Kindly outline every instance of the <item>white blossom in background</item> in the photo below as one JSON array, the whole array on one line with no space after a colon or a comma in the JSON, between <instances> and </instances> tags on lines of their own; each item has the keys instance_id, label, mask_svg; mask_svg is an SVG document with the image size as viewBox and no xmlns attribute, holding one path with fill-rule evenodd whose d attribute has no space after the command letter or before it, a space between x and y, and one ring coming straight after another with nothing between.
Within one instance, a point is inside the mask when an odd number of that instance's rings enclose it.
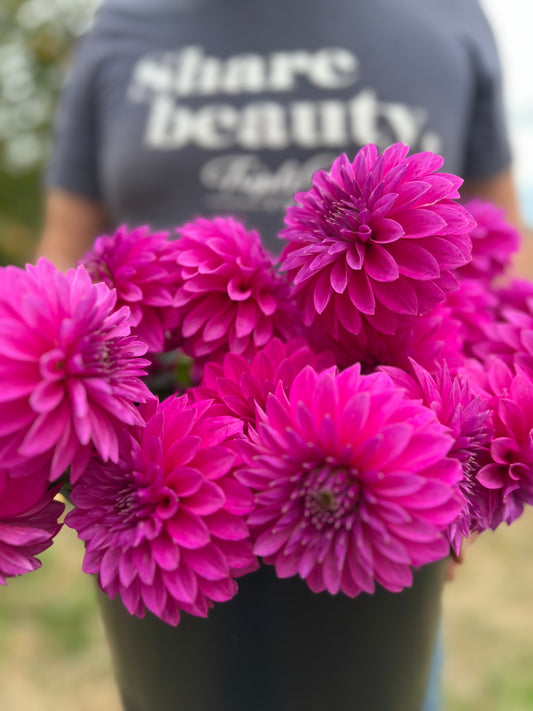
<instances>
[{"instance_id":1,"label":"white blossom in background","mask_svg":"<svg viewBox=\"0 0 533 711\"><path fill-rule=\"evenodd\" d=\"M12 173L21 174L41 167L48 154L51 137L51 125L70 50L77 38L87 27L100 0L2 0L0 10L0 109L0 169Z\"/></svg>"}]
</instances>

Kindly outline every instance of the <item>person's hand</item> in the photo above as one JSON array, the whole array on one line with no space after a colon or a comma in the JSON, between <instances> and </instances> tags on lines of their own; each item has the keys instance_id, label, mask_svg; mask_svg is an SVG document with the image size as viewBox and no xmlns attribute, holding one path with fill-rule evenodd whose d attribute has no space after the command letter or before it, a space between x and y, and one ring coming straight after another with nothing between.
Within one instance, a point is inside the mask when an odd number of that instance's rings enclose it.
<instances>
[{"instance_id":1,"label":"person's hand","mask_svg":"<svg viewBox=\"0 0 533 711\"><path fill-rule=\"evenodd\" d=\"M450 558L446 573L446 581L448 582L452 581L455 577L458 565L463 564L465 559L466 551L478 537L479 533L471 533L469 538L463 537L458 555L452 549L450 552Z\"/></svg>"}]
</instances>

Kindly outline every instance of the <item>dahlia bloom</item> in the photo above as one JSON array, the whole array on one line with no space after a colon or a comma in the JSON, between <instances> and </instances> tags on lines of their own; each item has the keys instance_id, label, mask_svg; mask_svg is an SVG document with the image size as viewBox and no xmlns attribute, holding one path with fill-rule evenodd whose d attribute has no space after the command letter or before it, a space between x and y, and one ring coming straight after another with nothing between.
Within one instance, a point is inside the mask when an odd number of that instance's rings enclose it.
<instances>
[{"instance_id":1,"label":"dahlia bloom","mask_svg":"<svg viewBox=\"0 0 533 711\"><path fill-rule=\"evenodd\" d=\"M459 289L448 295L445 302L446 307L450 309L451 315L460 325L459 335L462 341L462 349L465 356L483 358L487 354L484 345L479 345L485 343L494 329L498 299L487 281L467 278L460 278L459 283Z\"/></svg>"},{"instance_id":2,"label":"dahlia bloom","mask_svg":"<svg viewBox=\"0 0 533 711\"><path fill-rule=\"evenodd\" d=\"M473 355L482 361L494 355L498 356L510 366L514 363L530 373L533 378L533 284L522 280L514 280L508 287L494 289L495 306L492 321L481 318L479 322L480 333L472 349Z\"/></svg>"},{"instance_id":3,"label":"dahlia bloom","mask_svg":"<svg viewBox=\"0 0 533 711\"><path fill-rule=\"evenodd\" d=\"M307 365L311 365L315 370L321 370L334 364L332 358L329 354L316 355L304 339L293 339L286 343L274 338L262 349L257 351L250 360L238 354L227 354L221 363L207 363L200 386L189 391L190 395L196 399L211 399L218 404L218 412L238 417L244 422L246 432L249 425L255 426L257 407L264 409L269 393L274 392L280 381L288 392L296 375Z\"/></svg>"},{"instance_id":4,"label":"dahlia bloom","mask_svg":"<svg viewBox=\"0 0 533 711\"><path fill-rule=\"evenodd\" d=\"M50 479L57 479L70 464L72 481L81 474L94 446L103 459L118 460L118 435L129 425L140 423L142 419L135 404L152 397L141 380L147 361L139 357L146 351L146 346L130 335L129 310L124 308L114 311L115 293L102 283L93 284L83 266L62 275L48 260L40 259L36 266L28 265L25 270L10 266L0 271L0 457L4 467L23 470L35 460L48 467Z\"/></svg>"},{"instance_id":5,"label":"dahlia bloom","mask_svg":"<svg viewBox=\"0 0 533 711\"><path fill-rule=\"evenodd\" d=\"M256 231L246 231L243 225L231 217L216 217L210 220L200 218L179 228L180 240L177 261L180 266L183 283L176 296L174 303L180 310L182 318L181 330L183 351L194 358L218 360L227 352L249 355L275 337L285 340L298 334L298 320L296 310L290 298L290 289L284 278L276 272L272 258L265 252Z\"/></svg>"},{"instance_id":6,"label":"dahlia bloom","mask_svg":"<svg viewBox=\"0 0 533 711\"><path fill-rule=\"evenodd\" d=\"M282 253L282 269L288 273L308 325L329 307L330 327L334 333L337 322L354 335L359 333L365 319L377 330L392 334L397 330L399 316L426 314L458 285L453 271L470 261L471 241L469 235L475 224L471 214L455 201L462 180L455 176L437 172L444 162L441 157L428 152L407 156L408 146L397 143L378 156L376 146L368 145L360 150L351 164L344 154L334 161L330 173L319 171L314 175L312 189L294 196L298 204L288 208L285 220L287 226L279 236L289 241Z\"/></svg>"},{"instance_id":7,"label":"dahlia bloom","mask_svg":"<svg viewBox=\"0 0 533 711\"><path fill-rule=\"evenodd\" d=\"M412 568L445 557L450 549L444 531L461 511L465 501L457 488L462 476L460 462L448 456L454 441L430 409L404 397L403 389L396 386L385 372L362 375L357 364L337 375L333 368L318 374L308 366L295 377L288 398L280 385L269 397L256 431L250 431L250 441L242 444L244 463L237 477L255 492L256 507L248 518L256 553L275 566L278 577L301 576L313 591L343 592L352 598L363 591L374 592L376 581L390 591L399 591L412 583Z\"/></svg>"},{"instance_id":8,"label":"dahlia bloom","mask_svg":"<svg viewBox=\"0 0 533 711\"><path fill-rule=\"evenodd\" d=\"M459 554L463 537L468 537L472 529L474 519L479 520L480 515L478 503L480 493L476 484L477 474L484 462L492 433L489 405L486 399L472 393L468 380L460 374L452 377L446 364L442 364L433 375L415 362L411 360L411 375L402 370L393 368L384 368L397 385L404 387L409 397L421 400L423 404L432 409L441 423L447 427L454 440L448 456L455 458L460 462L463 472L463 477L459 485L465 499L465 506L460 514L449 527L448 532L451 544L456 554Z\"/></svg>"},{"instance_id":9,"label":"dahlia bloom","mask_svg":"<svg viewBox=\"0 0 533 711\"><path fill-rule=\"evenodd\" d=\"M342 369L357 362L361 364L362 372L368 373L383 365L391 365L400 368L409 368L409 358L414 359L430 371L434 370L436 363L447 361L450 370L455 371L464 364L463 343L461 336L461 323L453 317L451 309L440 303L433 310L423 316L413 317L403 317L394 335L386 334L365 322L359 334L355 335L337 324L335 336L328 329L329 323L326 312L316 319L308 330L307 336L312 347L317 350L327 345L335 359L335 363Z\"/></svg>"},{"instance_id":10,"label":"dahlia bloom","mask_svg":"<svg viewBox=\"0 0 533 711\"><path fill-rule=\"evenodd\" d=\"M92 459L82 479L72 489L72 501L76 508L66 516L66 524L77 530L79 537L87 543L82 570L98 575L99 586L112 599L118 594L130 613L143 618L146 608L169 624L178 625L181 611L203 617L214 602L229 600L238 592L234 578L257 568L244 518L253 508L253 498L248 488L234 479L233 470L237 456L233 440L242 433L242 424L237 418L213 415L210 401L191 403L186 395L167 399L146 413L146 426L134 433L130 445L116 465Z\"/></svg>"},{"instance_id":11,"label":"dahlia bloom","mask_svg":"<svg viewBox=\"0 0 533 711\"><path fill-rule=\"evenodd\" d=\"M476 530L496 529L501 522L511 523L521 515L525 504L533 504L533 383L531 377L520 369L516 371L507 366L500 358L492 357L487 360L482 368L472 372L472 377L480 391L485 392L489 399L489 404L492 408L492 423L494 434L490 444L490 461L481 468L477 476L477 481L487 492L487 501L481 501L483 508L476 526Z\"/></svg>"},{"instance_id":12,"label":"dahlia bloom","mask_svg":"<svg viewBox=\"0 0 533 711\"><path fill-rule=\"evenodd\" d=\"M58 520L64 508L63 504L54 500L58 487L49 490L47 479L30 476L18 478L10 478L8 470L0 469L0 584L5 585L8 577L20 575L37 569L42 565L35 556L51 546L54 538L61 528Z\"/></svg>"},{"instance_id":13,"label":"dahlia bloom","mask_svg":"<svg viewBox=\"0 0 533 711\"><path fill-rule=\"evenodd\" d=\"M112 235L101 235L81 262L95 282L102 281L110 288L117 289L117 308L124 305L129 306L131 314L132 333L147 344L150 352L160 352L171 348L168 342L176 330L178 323L178 312L173 307L173 298L180 284L179 269L176 263L176 244L168 239L168 232L151 233L146 226L138 227L130 231L123 225Z\"/></svg>"},{"instance_id":14,"label":"dahlia bloom","mask_svg":"<svg viewBox=\"0 0 533 711\"><path fill-rule=\"evenodd\" d=\"M460 269L459 277L483 280L489 283L496 276L502 274L511 263L511 255L519 249L520 243L520 236L517 230L507 222L504 216L504 211L489 202L477 198L465 203L465 207L472 215L477 223L470 233L472 241L472 261Z\"/></svg>"}]
</instances>

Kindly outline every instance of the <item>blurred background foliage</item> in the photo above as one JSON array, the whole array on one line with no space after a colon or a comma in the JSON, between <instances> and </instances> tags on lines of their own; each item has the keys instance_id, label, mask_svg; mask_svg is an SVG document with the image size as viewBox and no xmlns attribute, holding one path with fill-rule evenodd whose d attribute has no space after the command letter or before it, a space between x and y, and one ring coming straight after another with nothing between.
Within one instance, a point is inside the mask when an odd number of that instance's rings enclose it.
<instances>
[{"instance_id":1,"label":"blurred background foliage","mask_svg":"<svg viewBox=\"0 0 533 711\"><path fill-rule=\"evenodd\" d=\"M41 195L42 173L50 151L53 119L58 98L74 42L89 24L99 0L1 0L0 5L0 264L22 264L31 257L41 218Z\"/></svg>"}]
</instances>

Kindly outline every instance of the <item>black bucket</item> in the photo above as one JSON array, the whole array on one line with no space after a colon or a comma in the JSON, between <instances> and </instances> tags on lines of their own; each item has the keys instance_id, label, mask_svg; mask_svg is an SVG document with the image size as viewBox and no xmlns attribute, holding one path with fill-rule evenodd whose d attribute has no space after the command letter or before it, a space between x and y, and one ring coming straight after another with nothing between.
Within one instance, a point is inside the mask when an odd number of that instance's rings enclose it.
<instances>
[{"instance_id":1,"label":"black bucket","mask_svg":"<svg viewBox=\"0 0 533 711\"><path fill-rule=\"evenodd\" d=\"M271 567L263 567L257 572L240 579L238 595L229 602L215 605L206 620L185 615L176 629L148 614L143 620L130 616L119 600L111 601L100 593L99 598L104 621L114 660L115 671L125 711L419 711L423 702L440 613L441 594L446 568L446 560L423 568L416 573L414 585L401 593L391 593L379 588L374 595L362 595L353 600L341 595L313 594L299 578L279 580Z\"/></svg>"}]
</instances>

